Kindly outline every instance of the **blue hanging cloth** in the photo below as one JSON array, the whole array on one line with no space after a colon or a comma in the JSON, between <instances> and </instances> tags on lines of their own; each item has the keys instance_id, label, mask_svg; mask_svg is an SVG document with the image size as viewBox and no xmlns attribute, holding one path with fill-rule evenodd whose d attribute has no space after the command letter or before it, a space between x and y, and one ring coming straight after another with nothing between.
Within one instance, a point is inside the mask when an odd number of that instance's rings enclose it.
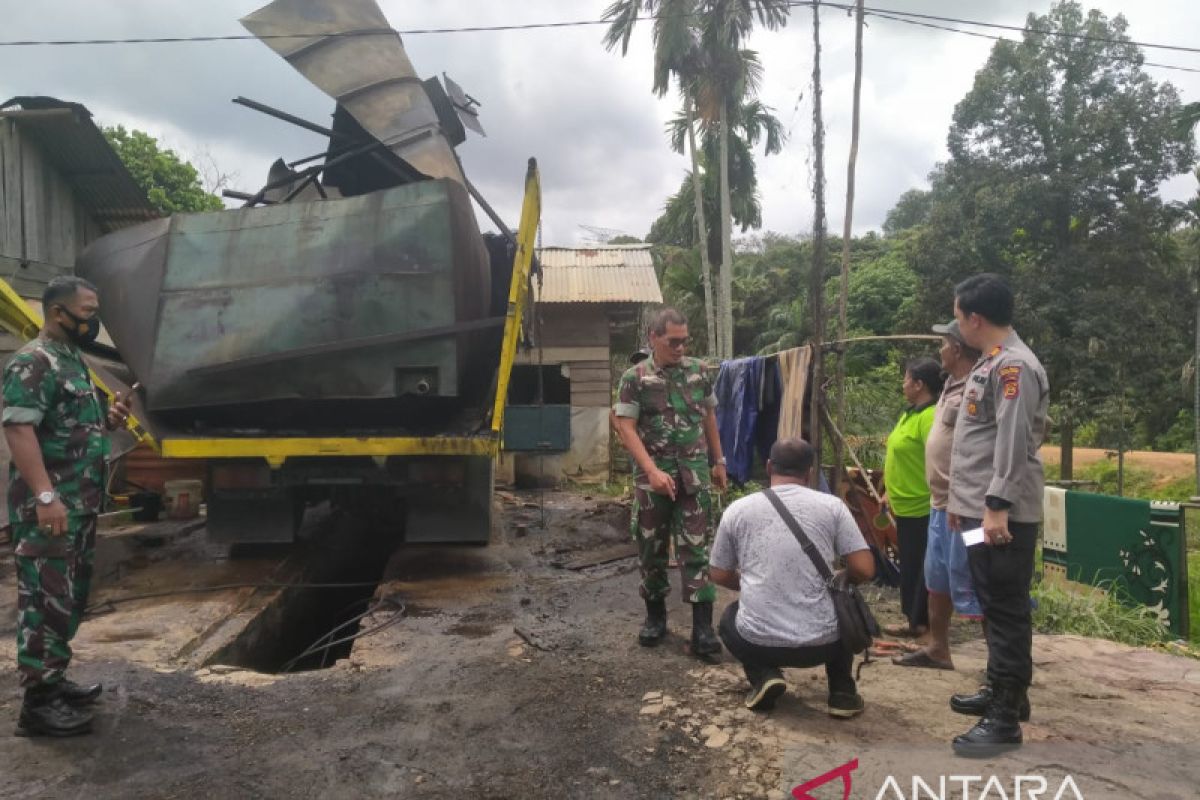
<instances>
[{"instance_id":1,"label":"blue hanging cloth","mask_svg":"<svg viewBox=\"0 0 1200 800\"><path fill-rule=\"evenodd\" d=\"M741 485L750 479L753 468L757 424L759 415L765 360L761 357L749 357L722 362L715 387L718 404L716 412L723 453L727 461L727 471L731 480Z\"/></svg>"}]
</instances>

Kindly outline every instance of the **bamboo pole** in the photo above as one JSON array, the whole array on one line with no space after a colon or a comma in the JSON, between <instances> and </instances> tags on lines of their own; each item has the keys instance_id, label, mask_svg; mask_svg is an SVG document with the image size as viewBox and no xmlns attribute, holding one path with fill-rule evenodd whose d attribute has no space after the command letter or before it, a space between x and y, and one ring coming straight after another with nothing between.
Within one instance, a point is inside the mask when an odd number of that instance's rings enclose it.
<instances>
[{"instance_id":1,"label":"bamboo pole","mask_svg":"<svg viewBox=\"0 0 1200 800\"><path fill-rule=\"evenodd\" d=\"M863 58L864 0L857 0L855 11L856 18L855 41L855 68L852 99L852 125L850 151L848 161L846 198L843 228L842 255L839 300L839 340L846 340L848 333L847 299L850 264L850 249L855 193L856 165L859 143L860 121L860 106ZM846 405L846 352L842 349L837 352L837 373L836 380L837 402L837 422L839 427L844 425ZM835 468L832 488L836 492L843 466L843 441L839 437L835 441Z\"/></svg>"},{"instance_id":2,"label":"bamboo pole","mask_svg":"<svg viewBox=\"0 0 1200 800\"><path fill-rule=\"evenodd\" d=\"M813 254L810 278L810 310L812 322L813 363L812 376L809 433L816 456L815 466L819 473L821 466L821 414L824 386L823 352L820 345L824 337L824 285L826 230L824 154L824 135L820 56L820 1L813 2L813 34L814 58L812 78L813 83L814 213ZM820 486L817 480L813 486Z\"/></svg>"}]
</instances>

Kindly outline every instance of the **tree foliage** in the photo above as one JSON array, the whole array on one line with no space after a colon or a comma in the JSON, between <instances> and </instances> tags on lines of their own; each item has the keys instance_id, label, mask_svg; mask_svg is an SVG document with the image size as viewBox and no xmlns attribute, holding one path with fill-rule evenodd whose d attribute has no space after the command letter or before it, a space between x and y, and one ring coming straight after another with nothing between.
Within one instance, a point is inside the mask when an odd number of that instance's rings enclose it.
<instances>
[{"instance_id":1,"label":"tree foliage","mask_svg":"<svg viewBox=\"0 0 1200 800\"><path fill-rule=\"evenodd\" d=\"M970 91L956 107L948 139L950 160L932 175L931 205L910 262L921 280L921 323L946 316L954 283L972 273L991 270L1009 277L1018 296L1018 328L1046 364L1062 414L1074 418L1113 393L1116 385L1161 385L1163 371L1178 370L1188 311L1167 301L1188 289L1171 230L1175 217L1157 194L1162 180L1186 170L1196 158L1191 137L1179 131L1180 101L1173 85L1153 81L1141 68L1141 50L1127 38L1125 18L1084 11L1077 2L1062 2L1044 16L1030 15L1022 41L997 43ZM1154 399L1144 395L1127 408L1146 408Z\"/></svg>"},{"instance_id":2,"label":"tree foliage","mask_svg":"<svg viewBox=\"0 0 1200 800\"><path fill-rule=\"evenodd\" d=\"M163 215L185 212L219 210L225 207L220 198L203 190L197 169L169 149L160 149L157 139L145 132L117 126L104 128L103 133L137 183L145 192L151 204Z\"/></svg>"},{"instance_id":3,"label":"tree foliage","mask_svg":"<svg viewBox=\"0 0 1200 800\"><path fill-rule=\"evenodd\" d=\"M761 226L761 207L758 192L757 172L752 149L761 142L764 156L780 152L785 138L781 123L767 106L754 100L739 105L732 115L734 122L729 141L731 202L733 221L743 232ZM653 223L647 241L695 248L697 240L696 212L692 177L690 172L684 176L679 191L668 199L663 214ZM716 219L720 213L718 153L719 143L716 131L704 125L699 163L701 170L701 187L705 218ZM686 137L686 117L680 113L667 125L673 148L683 153ZM718 264L721 260L721 231L710 226L706 231L710 259Z\"/></svg>"},{"instance_id":4,"label":"tree foliage","mask_svg":"<svg viewBox=\"0 0 1200 800\"><path fill-rule=\"evenodd\" d=\"M1168 204L1158 194L1163 180L1195 168L1194 126L1200 121L1198 104L1183 105L1174 87L1146 75L1139 48L1128 39L1125 21L1063 1L1044 15L1030 15L1022 40L997 43L955 112L948 136L949 159L932 171L929 187L904 192L886 218L883 236L870 234L852 239L848 308L850 336L929 333L929 326L950 318L954 284L983 270L1007 276L1017 295L1016 329L1043 359L1052 380L1051 413L1061 431L1064 419L1074 422L1081 444L1104 447L1186 447L1195 422L1189 400L1193 377L1194 290L1200 270L1200 194L1184 203ZM733 273L734 344L737 355L763 353L806 342L810 334L807 289L813 247L809 239L766 234L739 242ZM847 433L870 437L895 420L901 363L915 355L935 355L936 342L858 342L847 349L850 401ZM662 260L665 298L687 310L702 309L698 263L689 182L671 199L647 238L675 254ZM754 228L760 214L752 180L739 185L739 147L730 162L737 224ZM717 214L716 183L708 173L714 152L704 143L705 207ZM836 280L823 277L829 303L836 297ZM831 257L842 245L836 238L826 243ZM716 255L719 241L713 234L707 246Z\"/></svg>"}]
</instances>

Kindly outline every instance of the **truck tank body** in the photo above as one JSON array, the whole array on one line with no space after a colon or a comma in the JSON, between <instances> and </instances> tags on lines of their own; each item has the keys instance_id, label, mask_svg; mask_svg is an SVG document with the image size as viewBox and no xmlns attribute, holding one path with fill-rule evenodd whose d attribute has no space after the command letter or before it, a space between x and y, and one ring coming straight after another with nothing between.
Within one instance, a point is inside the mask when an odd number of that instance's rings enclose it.
<instances>
[{"instance_id":1,"label":"truck tank body","mask_svg":"<svg viewBox=\"0 0 1200 800\"><path fill-rule=\"evenodd\" d=\"M456 180L421 181L350 198L181 215L129 228L96 241L81 257L76 272L100 288L103 321L134 375L143 383L145 406L151 417L187 419L193 428L233 418L241 428L311 427L325 403L337 402L343 413L332 424L351 428L356 420L346 409L380 407L392 427L404 427L404 415L422 416L424 410L480 402L492 375L476 365L494 362L502 321L491 314L490 262L465 189Z\"/></svg>"}]
</instances>

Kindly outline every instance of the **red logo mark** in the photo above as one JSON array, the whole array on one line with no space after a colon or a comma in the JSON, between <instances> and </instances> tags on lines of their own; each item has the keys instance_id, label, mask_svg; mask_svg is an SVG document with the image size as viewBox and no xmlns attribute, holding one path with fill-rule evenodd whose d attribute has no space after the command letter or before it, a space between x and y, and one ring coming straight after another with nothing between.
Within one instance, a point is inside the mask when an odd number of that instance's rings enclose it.
<instances>
[{"instance_id":1,"label":"red logo mark","mask_svg":"<svg viewBox=\"0 0 1200 800\"><path fill-rule=\"evenodd\" d=\"M842 777L843 800L849 800L852 783L851 772L858 768L858 759L856 758L848 762L804 783L792 789L792 797L796 800L817 800L807 792L832 781L838 776Z\"/></svg>"}]
</instances>

